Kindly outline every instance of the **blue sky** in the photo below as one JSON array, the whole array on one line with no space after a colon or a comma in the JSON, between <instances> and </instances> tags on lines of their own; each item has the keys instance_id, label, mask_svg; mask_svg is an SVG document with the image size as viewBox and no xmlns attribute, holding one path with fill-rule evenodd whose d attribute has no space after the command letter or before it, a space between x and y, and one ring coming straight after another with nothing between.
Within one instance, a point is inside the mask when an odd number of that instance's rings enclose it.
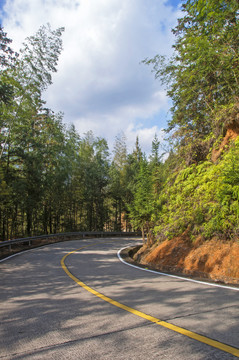
<instances>
[{"instance_id":1,"label":"blue sky","mask_svg":"<svg viewBox=\"0 0 239 360\"><path fill-rule=\"evenodd\" d=\"M127 139L128 150L132 151L137 136L139 136L141 147L148 154L155 132L161 140L163 134L162 130L166 125L169 118L170 101L160 83L155 80L150 68L140 63L144 58L153 56L157 54L171 55L174 37L171 31L181 14L180 7L182 1L174 0L0 0L0 9L1 23L8 35L13 40L12 47L18 51L26 37L34 34L40 26L49 22L53 28L65 27L63 38L64 49L61 55L58 67L58 71L53 77L53 83L43 95L48 107L56 112L60 111L64 112L64 122L68 124L73 123L78 131L82 135L89 130L93 131L95 135L106 138L111 150L116 136L123 130Z\"/></svg>"}]
</instances>

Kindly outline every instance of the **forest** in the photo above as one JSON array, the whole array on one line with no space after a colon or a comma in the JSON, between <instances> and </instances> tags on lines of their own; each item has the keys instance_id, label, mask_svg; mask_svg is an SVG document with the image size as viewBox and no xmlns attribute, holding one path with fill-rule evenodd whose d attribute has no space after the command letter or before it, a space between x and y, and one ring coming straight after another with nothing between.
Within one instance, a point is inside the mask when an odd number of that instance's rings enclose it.
<instances>
[{"instance_id":1,"label":"forest","mask_svg":"<svg viewBox=\"0 0 239 360\"><path fill-rule=\"evenodd\" d=\"M113 152L109 152L107 141L89 132L80 136L73 125L66 127L63 114L50 111L42 99L42 93L52 82L52 74L57 71L57 64L62 48L63 27L52 31L50 25L42 26L36 34L28 37L18 55L11 48L11 40L0 26L0 144L0 240L43 234L87 230L123 231L140 230L148 244L172 238L188 230L192 242L199 235L206 240L216 236L226 240L239 238L239 97L238 93L239 65L238 47L239 43L239 5L237 0L186 0L182 6L183 16L172 31L175 37L172 57L168 58L161 54L141 62L150 67L157 81L165 85L168 96L172 101L171 119L165 132L169 149L166 160L162 155L161 146L156 135L152 142L151 154L147 157L141 149L140 139L136 138L134 150L129 154L123 132L116 137Z\"/></svg>"}]
</instances>

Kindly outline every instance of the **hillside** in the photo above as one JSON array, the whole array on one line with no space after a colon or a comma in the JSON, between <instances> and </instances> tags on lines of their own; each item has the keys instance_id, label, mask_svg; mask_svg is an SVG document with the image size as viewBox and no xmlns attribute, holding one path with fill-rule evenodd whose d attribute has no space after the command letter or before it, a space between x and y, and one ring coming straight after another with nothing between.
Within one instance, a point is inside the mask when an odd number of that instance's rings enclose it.
<instances>
[{"instance_id":1,"label":"hillside","mask_svg":"<svg viewBox=\"0 0 239 360\"><path fill-rule=\"evenodd\" d=\"M157 242L153 243L149 237L147 243L133 256L134 260L144 265L163 271L201 278L207 278L214 281L235 284L239 284L239 225L238 221L239 211L239 155L238 120L234 120L227 130L225 136L217 147L212 149L206 161L186 168L170 178L167 185L164 189L161 210L161 218L155 229Z\"/></svg>"}]
</instances>

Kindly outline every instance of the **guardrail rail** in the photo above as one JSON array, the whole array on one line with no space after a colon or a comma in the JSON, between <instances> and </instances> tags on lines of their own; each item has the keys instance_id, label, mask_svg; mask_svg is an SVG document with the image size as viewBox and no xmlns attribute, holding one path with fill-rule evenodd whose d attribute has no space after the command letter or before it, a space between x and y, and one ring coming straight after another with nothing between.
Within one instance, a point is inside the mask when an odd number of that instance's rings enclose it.
<instances>
[{"instance_id":1,"label":"guardrail rail","mask_svg":"<svg viewBox=\"0 0 239 360\"><path fill-rule=\"evenodd\" d=\"M99 232L76 232L62 233L42 235L30 237L16 239L4 241L0 242L0 258L5 257L13 253L19 252L23 249L19 248L22 246L25 250L26 246L28 248L45 245L49 243L79 239L99 237L140 237L142 233L138 232Z\"/></svg>"}]
</instances>

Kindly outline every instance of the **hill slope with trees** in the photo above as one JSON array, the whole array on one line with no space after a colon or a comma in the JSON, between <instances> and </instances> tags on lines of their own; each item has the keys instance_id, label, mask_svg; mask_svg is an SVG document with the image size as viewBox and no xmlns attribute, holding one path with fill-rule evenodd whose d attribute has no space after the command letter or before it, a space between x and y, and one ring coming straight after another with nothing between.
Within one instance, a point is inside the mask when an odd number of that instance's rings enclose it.
<instances>
[{"instance_id":1,"label":"hill slope with trees","mask_svg":"<svg viewBox=\"0 0 239 360\"><path fill-rule=\"evenodd\" d=\"M173 31L176 38L173 57L169 59L157 54L153 59L145 59L144 63L153 67L155 77L167 86L168 95L172 100L172 119L169 123L168 129L174 150L164 166L168 163L169 170L157 200L157 213L154 230L158 242L171 239L173 250L167 262L183 270L212 272L221 267L221 278L227 269L227 276L239 279L239 249L238 245L239 223L239 108L238 86L239 74L238 48L239 42L239 6L237 1L189 0L183 5L184 17L178 20L178 25ZM153 249L152 253L145 257L147 263L163 264L167 255L160 244L158 250ZM223 265L224 256L229 256L230 261ZM198 250L199 246L205 246L201 256ZM213 259L213 256L220 248L224 249ZM186 259L189 254L195 260ZM211 239L213 246L208 245ZM182 245L177 246L178 240ZM207 244L208 251L204 252ZM159 256L160 245L162 250Z\"/></svg>"}]
</instances>

